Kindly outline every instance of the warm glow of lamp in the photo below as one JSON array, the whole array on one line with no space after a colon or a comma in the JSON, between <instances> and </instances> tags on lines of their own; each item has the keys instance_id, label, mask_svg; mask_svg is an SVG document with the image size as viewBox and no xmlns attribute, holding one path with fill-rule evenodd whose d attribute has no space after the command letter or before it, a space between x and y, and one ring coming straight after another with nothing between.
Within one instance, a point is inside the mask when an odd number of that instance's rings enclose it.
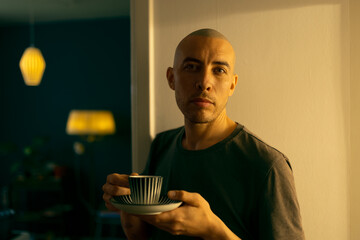
<instances>
[{"instance_id":1,"label":"warm glow of lamp","mask_svg":"<svg viewBox=\"0 0 360 240\"><path fill-rule=\"evenodd\" d=\"M38 48L32 47L28 47L23 54L20 61L19 65L26 85L31 86L36 86L40 84L46 65L45 61L40 50Z\"/></svg>"},{"instance_id":2,"label":"warm glow of lamp","mask_svg":"<svg viewBox=\"0 0 360 240\"><path fill-rule=\"evenodd\" d=\"M115 134L115 123L113 115L110 111L100 110L72 110L69 115L66 130L67 134L72 135L85 135L90 136Z\"/></svg>"}]
</instances>

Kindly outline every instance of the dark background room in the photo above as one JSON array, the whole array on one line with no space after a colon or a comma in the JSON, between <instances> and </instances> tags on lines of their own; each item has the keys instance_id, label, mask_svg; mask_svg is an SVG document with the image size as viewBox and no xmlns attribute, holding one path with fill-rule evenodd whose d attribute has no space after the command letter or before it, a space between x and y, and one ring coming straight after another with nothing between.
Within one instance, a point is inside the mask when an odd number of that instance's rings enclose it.
<instances>
[{"instance_id":1,"label":"dark background room","mask_svg":"<svg viewBox=\"0 0 360 240\"><path fill-rule=\"evenodd\" d=\"M41 50L46 63L46 68L39 86L26 86L19 67L20 59L24 51L29 45L29 23L1 23L0 28L0 174L0 239L15 239L22 234L30 239L76 239L91 238L97 234L105 235L111 231L114 236L121 237L122 233L118 225L113 229L105 223L99 226L99 218L114 218L115 223L119 222L118 216L106 212L102 199L102 186L105 182L107 174L115 172L131 173L131 165L130 39L130 16L119 17L41 22L34 22L34 45ZM107 110L113 113L116 129L114 134L97 137L92 142L83 136L67 134L66 129L69 114L72 109L85 110Z\"/></svg>"}]
</instances>

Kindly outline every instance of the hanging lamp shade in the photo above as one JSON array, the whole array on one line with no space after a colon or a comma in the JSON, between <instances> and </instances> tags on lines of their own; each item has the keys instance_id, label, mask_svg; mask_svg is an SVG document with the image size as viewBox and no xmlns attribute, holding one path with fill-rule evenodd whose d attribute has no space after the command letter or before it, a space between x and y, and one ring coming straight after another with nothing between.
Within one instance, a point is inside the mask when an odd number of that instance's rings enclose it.
<instances>
[{"instance_id":1,"label":"hanging lamp shade","mask_svg":"<svg viewBox=\"0 0 360 240\"><path fill-rule=\"evenodd\" d=\"M40 50L38 48L32 47L28 47L24 52L20 60L19 66L26 85L31 86L36 86L40 84L46 65L45 61Z\"/></svg>"}]
</instances>

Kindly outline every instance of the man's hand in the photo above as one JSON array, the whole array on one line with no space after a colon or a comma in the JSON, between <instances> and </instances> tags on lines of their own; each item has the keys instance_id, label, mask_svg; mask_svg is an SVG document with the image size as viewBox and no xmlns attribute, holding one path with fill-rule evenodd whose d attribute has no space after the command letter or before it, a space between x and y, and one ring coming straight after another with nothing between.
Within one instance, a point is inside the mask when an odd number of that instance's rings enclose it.
<instances>
[{"instance_id":1,"label":"man's hand","mask_svg":"<svg viewBox=\"0 0 360 240\"><path fill-rule=\"evenodd\" d=\"M143 240L148 239L149 225L136 216L128 214L122 211L120 211L111 204L110 200L113 196L128 195L130 194L129 184L128 179L129 175L122 175L114 173L107 176L107 180L105 184L104 184L102 188L104 192L103 197L104 202L105 200L105 205L109 210L114 211L119 211L121 216L121 223L123 228L126 235L129 240ZM138 175L136 172L130 175Z\"/></svg>"},{"instance_id":2,"label":"man's hand","mask_svg":"<svg viewBox=\"0 0 360 240\"><path fill-rule=\"evenodd\" d=\"M215 239L219 240L224 239L240 239L228 228L226 226L211 210L208 202L198 193L191 193L184 191L171 191L167 194L170 199L182 201L183 205L172 211L162 213L158 215L150 215L138 216L143 220L157 227L174 235L179 235L196 236L206 240Z\"/></svg>"},{"instance_id":3,"label":"man's hand","mask_svg":"<svg viewBox=\"0 0 360 240\"><path fill-rule=\"evenodd\" d=\"M102 188L104 192L103 197L104 202L105 200L105 206L110 210L114 211L118 211L118 209L113 206L110 201L110 200L113 196L128 195L130 194L129 184L128 179L129 175L125 175L114 173L107 176L107 180L105 184L104 184ZM134 175L139 175L137 174L131 174Z\"/></svg>"}]
</instances>

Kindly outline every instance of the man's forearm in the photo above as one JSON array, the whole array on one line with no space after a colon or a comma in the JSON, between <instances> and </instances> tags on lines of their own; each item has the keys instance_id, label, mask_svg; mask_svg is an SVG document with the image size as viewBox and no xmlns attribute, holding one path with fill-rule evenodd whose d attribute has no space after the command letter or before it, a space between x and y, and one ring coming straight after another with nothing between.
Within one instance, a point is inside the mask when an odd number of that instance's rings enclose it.
<instances>
[{"instance_id":1,"label":"man's forearm","mask_svg":"<svg viewBox=\"0 0 360 240\"><path fill-rule=\"evenodd\" d=\"M221 219L216 216L218 220L218 223L214 225L209 233L210 233L209 236L204 237L203 239L206 240L241 240L241 238L240 238L233 233L225 224Z\"/></svg>"}]
</instances>

